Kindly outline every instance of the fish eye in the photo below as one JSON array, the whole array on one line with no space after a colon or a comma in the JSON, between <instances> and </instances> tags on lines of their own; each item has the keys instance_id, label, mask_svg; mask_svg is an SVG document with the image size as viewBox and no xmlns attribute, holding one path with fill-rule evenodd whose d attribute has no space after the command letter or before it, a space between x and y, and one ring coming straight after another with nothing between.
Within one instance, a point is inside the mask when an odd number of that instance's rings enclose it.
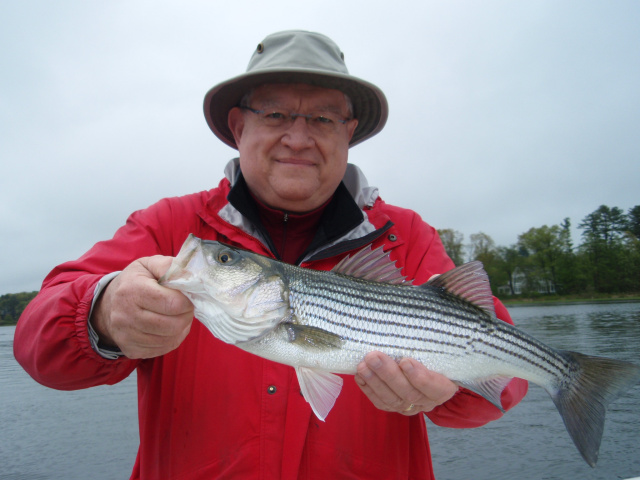
<instances>
[{"instance_id":1,"label":"fish eye","mask_svg":"<svg viewBox=\"0 0 640 480\"><path fill-rule=\"evenodd\" d=\"M219 263L224 264L229 263L233 258L229 252L227 251L223 251L218 254L218 258L217 259Z\"/></svg>"}]
</instances>

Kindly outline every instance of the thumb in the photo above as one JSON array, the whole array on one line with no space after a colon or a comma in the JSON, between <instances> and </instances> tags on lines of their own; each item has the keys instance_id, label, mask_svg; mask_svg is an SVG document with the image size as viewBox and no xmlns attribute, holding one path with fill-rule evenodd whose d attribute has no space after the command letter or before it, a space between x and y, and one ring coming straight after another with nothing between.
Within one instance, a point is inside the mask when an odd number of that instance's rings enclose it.
<instances>
[{"instance_id":1,"label":"thumb","mask_svg":"<svg viewBox=\"0 0 640 480\"><path fill-rule=\"evenodd\" d=\"M169 268L174 258L175 257L157 255L156 256L140 258L139 261L142 266L157 280L161 278L166 272Z\"/></svg>"},{"instance_id":2,"label":"thumb","mask_svg":"<svg viewBox=\"0 0 640 480\"><path fill-rule=\"evenodd\" d=\"M142 306L149 310L166 315L175 316L184 316L184 318L190 320L193 315L193 304L183 293L178 290L169 288L158 283L157 280L161 278L169 268L173 261L173 257L156 255L158 256L146 257L138 259L139 266L142 270L141 274L147 277L149 280L154 279L155 281L147 283L146 294L146 298Z\"/></svg>"}]
</instances>

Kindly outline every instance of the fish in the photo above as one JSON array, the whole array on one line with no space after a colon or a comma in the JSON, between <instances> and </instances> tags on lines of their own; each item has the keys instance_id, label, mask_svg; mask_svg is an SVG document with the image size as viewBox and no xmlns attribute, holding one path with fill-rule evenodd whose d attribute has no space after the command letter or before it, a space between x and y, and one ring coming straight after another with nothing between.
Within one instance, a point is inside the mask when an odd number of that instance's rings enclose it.
<instances>
[{"instance_id":1,"label":"fish","mask_svg":"<svg viewBox=\"0 0 640 480\"><path fill-rule=\"evenodd\" d=\"M330 271L318 271L284 263L269 257L211 240L203 240L191 234L186 240L168 270L158 281L160 285L183 292L194 304L194 315L217 338L253 354L294 368L304 397L320 420L325 420L341 391L343 380L338 374L355 374L357 366L370 351L380 351L399 361L403 358L414 358L429 369L444 375L457 384L482 396L503 412L499 395L513 377L522 378L545 389L558 409L568 432L583 459L593 468L596 464L604 426L606 406L640 381L640 367L628 362L553 348L496 317L489 279L480 261L471 262L434 277L424 284L415 285L404 277L387 252L367 246L344 258Z\"/></svg>"}]
</instances>

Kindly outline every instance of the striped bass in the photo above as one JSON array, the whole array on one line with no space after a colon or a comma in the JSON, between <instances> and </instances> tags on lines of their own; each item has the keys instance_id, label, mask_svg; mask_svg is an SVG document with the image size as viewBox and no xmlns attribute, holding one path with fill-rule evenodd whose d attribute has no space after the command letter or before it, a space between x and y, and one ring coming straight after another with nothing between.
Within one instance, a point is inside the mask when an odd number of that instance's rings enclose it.
<instances>
[{"instance_id":1,"label":"striped bass","mask_svg":"<svg viewBox=\"0 0 640 480\"><path fill-rule=\"evenodd\" d=\"M605 406L640 380L640 367L626 362L551 348L511 325L496 318L489 280L480 262L472 262L433 278L421 286L414 286L404 278L387 253L367 247L344 259L330 272L304 269L260 255L190 235L159 284L182 291L194 304L195 316L219 339L261 357L294 367L303 394L318 418L325 420L342 388L342 379L335 374L355 374L357 366L370 351L380 351L395 359L414 358L429 369L444 375L459 385L481 395L501 410L500 393L514 376L524 379L543 387L552 398L574 443L587 463L593 467L596 463L604 425Z\"/></svg>"}]
</instances>

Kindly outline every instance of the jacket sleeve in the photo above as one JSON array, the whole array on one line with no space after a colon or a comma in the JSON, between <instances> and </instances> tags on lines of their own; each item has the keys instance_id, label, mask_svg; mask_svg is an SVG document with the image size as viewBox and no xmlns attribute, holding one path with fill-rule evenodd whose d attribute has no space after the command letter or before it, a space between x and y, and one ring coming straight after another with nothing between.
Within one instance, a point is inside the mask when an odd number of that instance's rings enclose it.
<instances>
[{"instance_id":1,"label":"jacket sleeve","mask_svg":"<svg viewBox=\"0 0 640 480\"><path fill-rule=\"evenodd\" d=\"M400 255L404 256L405 274L408 278L413 278L416 284L421 284L425 282L434 274L442 273L454 267L453 263L448 256L440 239L435 229L421 220L414 212L409 221L396 223L401 229L403 224L410 227L408 231L403 229L401 233L406 242L406 248L401 249ZM481 396L461 387L458 392L448 401L426 414L428 418L436 424L442 426L456 428L471 428L483 425L502 416L502 412ZM521 401L527 392L528 382L524 380L515 378L507 386L500 395L503 408L507 411ZM494 297L494 303L497 317L507 323L514 324L507 310L499 300Z\"/></svg>"},{"instance_id":2,"label":"jacket sleeve","mask_svg":"<svg viewBox=\"0 0 640 480\"><path fill-rule=\"evenodd\" d=\"M157 254L172 255L172 239L159 226L171 224L171 209L168 202L163 201L145 210L136 212L129 217L125 225L119 229L111 240L98 243L79 259L65 263L55 268L45 279L38 295L27 307L18 321L14 339L14 356L23 368L37 381L46 386L62 390L80 389L102 384L114 384L126 378L135 368L138 362L124 357L114 360L104 359L91 348L87 324L96 285L104 275L121 270L136 259Z\"/></svg>"}]
</instances>

